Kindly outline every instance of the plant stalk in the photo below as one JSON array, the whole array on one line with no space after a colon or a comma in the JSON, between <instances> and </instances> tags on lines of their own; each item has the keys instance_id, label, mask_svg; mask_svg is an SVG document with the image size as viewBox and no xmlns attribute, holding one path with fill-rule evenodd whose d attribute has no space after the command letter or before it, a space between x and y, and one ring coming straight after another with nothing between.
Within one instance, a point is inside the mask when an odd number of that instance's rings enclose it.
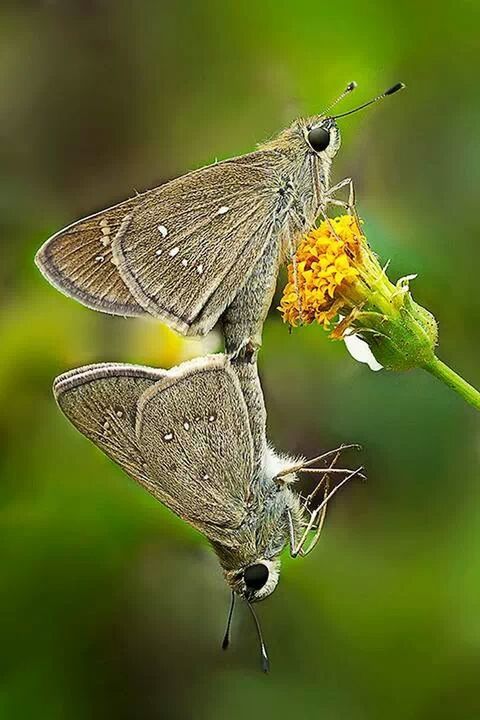
<instances>
[{"instance_id":1,"label":"plant stalk","mask_svg":"<svg viewBox=\"0 0 480 720\"><path fill-rule=\"evenodd\" d=\"M477 390L438 358L433 355L433 359L423 365L423 368L450 387L466 401L480 411L480 392Z\"/></svg>"}]
</instances>

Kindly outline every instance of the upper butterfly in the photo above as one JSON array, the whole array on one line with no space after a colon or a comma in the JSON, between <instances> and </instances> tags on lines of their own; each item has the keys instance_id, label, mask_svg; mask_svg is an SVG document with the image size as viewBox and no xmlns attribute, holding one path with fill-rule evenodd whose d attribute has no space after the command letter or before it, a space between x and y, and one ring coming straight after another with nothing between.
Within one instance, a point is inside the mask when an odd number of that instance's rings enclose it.
<instances>
[{"instance_id":1,"label":"upper butterfly","mask_svg":"<svg viewBox=\"0 0 480 720\"><path fill-rule=\"evenodd\" d=\"M43 274L55 287L93 309L124 316L153 315L184 335L205 335L221 317L224 324L227 353L236 353L249 343L256 348L261 342L261 329L272 298L279 266L288 254L294 255L299 236L311 227L319 214L325 215L328 204L351 206L353 202L352 182L348 179L329 187L330 163L340 147L340 134L336 121L342 115L332 116L325 112L307 119L298 119L287 129L252 153L202 168L77 222L52 236L37 253L36 262ZM401 89L403 85L399 83L345 116ZM351 198L348 203L334 198L335 191L349 185ZM356 87L351 82L335 103Z\"/></svg>"}]
</instances>

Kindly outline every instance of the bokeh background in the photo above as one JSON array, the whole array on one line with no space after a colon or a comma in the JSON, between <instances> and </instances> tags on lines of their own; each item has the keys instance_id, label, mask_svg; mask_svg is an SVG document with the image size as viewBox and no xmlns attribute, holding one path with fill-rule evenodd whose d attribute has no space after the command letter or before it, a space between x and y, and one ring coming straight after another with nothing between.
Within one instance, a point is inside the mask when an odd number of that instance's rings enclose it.
<instances>
[{"instance_id":1,"label":"bokeh background","mask_svg":"<svg viewBox=\"0 0 480 720\"><path fill-rule=\"evenodd\" d=\"M322 541L307 561L285 559L280 588L259 609L272 660L271 676L260 674L255 631L244 607L238 610L231 651L222 655L220 645L229 598L214 557L200 536L160 506L72 428L56 409L50 390L53 377L68 368L95 361L116 360L168 366L215 347L215 339L185 342L157 323L101 316L60 295L44 281L32 263L35 250L52 233L69 222L213 160L247 152L300 114L320 111L352 78L360 84L352 102L359 102L401 79L409 90L342 122L344 144L334 164L333 180L353 176L370 241L395 277L416 272L415 298L434 312L440 324L440 356L475 384L479 385L479 278L480 95L478 88L480 5L470 1L342 3L210 0L202 2L76 0L3 2L0 8L0 351L0 718L97 719L292 717L361 720L479 718L480 552L479 415L445 387L421 371L404 374L371 373L316 327L289 333L274 309L267 322L260 362L268 409L270 438L279 449L311 455L345 441L362 442L369 481L350 485L332 504Z\"/></svg>"}]
</instances>

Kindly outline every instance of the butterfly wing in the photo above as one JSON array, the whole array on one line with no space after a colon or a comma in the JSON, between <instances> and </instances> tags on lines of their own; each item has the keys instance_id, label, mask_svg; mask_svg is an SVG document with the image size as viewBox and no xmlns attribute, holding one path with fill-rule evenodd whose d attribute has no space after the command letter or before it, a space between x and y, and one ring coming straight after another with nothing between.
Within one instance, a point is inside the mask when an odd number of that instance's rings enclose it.
<instances>
[{"instance_id":1,"label":"butterfly wing","mask_svg":"<svg viewBox=\"0 0 480 720\"><path fill-rule=\"evenodd\" d=\"M234 530L242 523L246 513L246 504L253 466L253 450L247 412L239 384L224 355L215 355L186 363L169 371L111 363L89 366L62 375L54 382L54 392L60 408L78 430L94 443L161 502L200 530L211 540L224 545L235 544Z\"/></svg>"},{"instance_id":2,"label":"butterfly wing","mask_svg":"<svg viewBox=\"0 0 480 720\"><path fill-rule=\"evenodd\" d=\"M53 389L58 405L66 416L79 431L98 446L104 453L120 465L125 471L159 499L163 500L155 484L151 481L135 435L135 428L137 405L139 398L143 392L165 375L165 371L139 366L111 363L86 366L66 373L55 380Z\"/></svg>"},{"instance_id":3,"label":"butterfly wing","mask_svg":"<svg viewBox=\"0 0 480 720\"><path fill-rule=\"evenodd\" d=\"M58 288L90 307L115 314L130 315L151 313L182 334L203 334L208 332L245 282L273 235L280 183L276 174L276 154L270 150L258 152L203 168L72 225L49 239L37 254L37 263L45 276Z\"/></svg>"},{"instance_id":4,"label":"butterfly wing","mask_svg":"<svg viewBox=\"0 0 480 720\"><path fill-rule=\"evenodd\" d=\"M112 240L120 230L123 217L132 210L137 197L119 205L81 220L60 231L45 242L36 255L35 261L44 276L52 285L65 294L77 300L89 308L116 315L131 316L148 315L147 311L139 305L122 279L115 264L112 252Z\"/></svg>"},{"instance_id":5,"label":"butterfly wing","mask_svg":"<svg viewBox=\"0 0 480 720\"><path fill-rule=\"evenodd\" d=\"M217 164L179 178L159 188L151 202L141 204L131 213L127 229L114 240L113 249L121 275L139 304L180 332L186 334L203 334L211 328L245 282L270 239L274 226L278 182L269 163L262 162L264 153L254 153L238 159Z\"/></svg>"},{"instance_id":6,"label":"butterfly wing","mask_svg":"<svg viewBox=\"0 0 480 720\"><path fill-rule=\"evenodd\" d=\"M159 486L168 490L174 500L178 513L197 527L201 525L209 538L217 537L220 530L236 530L246 517L248 493L253 474L253 445L246 406L238 381L225 355L215 355L185 363L174 369L143 394L138 405L136 433L138 443L151 475Z\"/></svg>"}]
</instances>

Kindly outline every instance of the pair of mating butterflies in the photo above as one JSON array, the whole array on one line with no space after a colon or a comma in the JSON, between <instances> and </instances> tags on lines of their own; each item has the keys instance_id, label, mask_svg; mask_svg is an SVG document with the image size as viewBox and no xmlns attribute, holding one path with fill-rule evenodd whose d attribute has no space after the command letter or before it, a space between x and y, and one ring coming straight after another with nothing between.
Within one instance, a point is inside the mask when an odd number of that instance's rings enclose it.
<instances>
[{"instance_id":1,"label":"pair of mating butterflies","mask_svg":"<svg viewBox=\"0 0 480 720\"><path fill-rule=\"evenodd\" d=\"M182 334L205 335L218 321L222 324L227 355L238 360L243 350L259 348L263 323L270 304L280 263L288 256L293 258L299 237L313 225L318 215L325 215L328 204L347 205L334 197L334 192L351 180L329 187L330 165L340 145L340 134L336 120L402 88L399 83L369 102L340 116L323 114L299 120L253 153L203 168L71 225L46 241L35 259L45 277L60 290L96 310L125 316L152 315ZM252 603L264 598L276 588L280 553L288 542L294 555L307 553L317 541L329 495L325 481L323 502L311 513L309 496L304 503L289 487L305 464L278 457L266 444L263 421L255 416L264 409L255 363L248 368L219 354L167 371L117 364L96 365L71 371L56 380L54 387L59 406L75 426L162 502L205 534L215 549L233 596L224 643L226 647L235 594L245 597L253 614L261 642L263 668L269 663ZM311 530L316 531L310 546L305 547ZM339 99L356 87L351 82ZM354 474L348 471L341 484Z\"/></svg>"}]
</instances>

